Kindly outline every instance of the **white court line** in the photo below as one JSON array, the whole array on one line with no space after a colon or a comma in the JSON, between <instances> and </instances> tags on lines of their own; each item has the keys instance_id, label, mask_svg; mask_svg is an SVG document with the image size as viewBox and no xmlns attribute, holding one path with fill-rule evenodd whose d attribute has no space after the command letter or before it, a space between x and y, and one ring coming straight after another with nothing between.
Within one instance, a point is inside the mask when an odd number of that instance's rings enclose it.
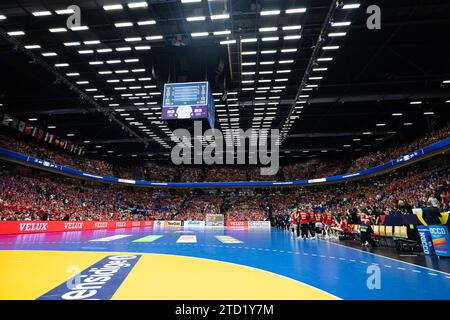
<instances>
[{"instance_id":1,"label":"white court line","mask_svg":"<svg viewBox=\"0 0 450 320\"><path fill-rule=\"evenodd\" d=\"M116 240L132 236L130 235L114 235L116 236L105 237L97 239L90 240L90 242L107 242Z\"/></svg>"},{"instance_id":2,"label":"white court line","mask_svg":"<svg viewBox=\"0 0 450 320\"><path fill-rule=\"evenodd\" d=\"M407 262L397 259L385 256L370 252L354 248L340 244L336 243L330 241L322 240L333 245L340 246L345 248L354 250L367 254L373 255L378 257L387 259L402 263L416 267L426 269L430 271L437 272L446 275L450 275L450 273L434 269L419 265Z\"/></svg>"}]
</instances>

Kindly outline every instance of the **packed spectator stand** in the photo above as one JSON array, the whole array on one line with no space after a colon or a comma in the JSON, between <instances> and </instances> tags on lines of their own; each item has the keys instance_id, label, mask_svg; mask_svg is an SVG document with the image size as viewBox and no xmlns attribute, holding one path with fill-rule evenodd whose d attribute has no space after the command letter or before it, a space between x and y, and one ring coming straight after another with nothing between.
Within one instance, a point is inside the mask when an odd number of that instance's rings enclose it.
<instances>
[{"instance_id":1,"label":"packed spectator stand","mask_svg":"<svg viewBox=\"0 0 450 320\"><path fill-rule=\"evenodd\" d=\"M411 213L413 207L421 207L431 198L436 198L442 210L449 209L450 183L450 169L448 164L444 167L440 164L437 168L427 169L418 167L413 170L395 172L385 176L343 185L318 186L313 188L263 190L254 190L252 195L237 193L231 196L222 192L207 194L201 194L191 191L186 191L135 189L119 186L94 183L44 173L36 174L35 170L12 167L8 164L1 172L3 178L0 183L0 216L2 220L105 220L109 219L130 220L134 219L193 220L203 220L207 213L222 213L230 220L267 220L270 216L287 215L295 207L309 207L319 211L331 210L336 217L351 217L353 212L369 214L375 223L379 215Z\"/></svg>"},{"instance_id":2,"label":"packed spectator stand","mask_svg":"<svg viewBox=\"0 0 450 320\"><path fill-rule=\"evenodd\" d=\"M224 214L226 219L235 221L248 220L262 221L288 215L293 208L309 208L322 212L329 209L338 220L344 218L354 223L362 213L369 215L374 223L379 222L379 215L411 213L413 207L422 207L430 198L435 199L442 210L448 209L450 195L449 166L446 158L432 166L422 165L398 171L376 178L344 184L291 189L277 189L255 190L248 194L241 191L231 194L222 190L212 192L136 189L113 185L100 184L49 174L4 163L1 173L0 190L0 219L5 220L128 220L149 219L204 220L206 214ZM116 174L136 175L136 168L130 166L119 169L105 161L90 159L54 150L5 135L0 135L1 147L84 171L111 176ZM398 148L385 150L361 157L354 161L350 168L358 170L373 166L447 137L449 126ZM199 180L226 181L248 177L254 179L259 168L245 170L240 168L208 167L200 174L196 168L182 168L181 181L195 181ZM344 164L321 163L314 159L301 163L283 167L284 179L296 179L311 178L310 172L321 175L333 175L348 165ZM143 168L142 173L145 178L158 176L174 178L178 169L155 164L156 175L148 165Z\"/></svg>"},{"instance_id":3,"label":"packed spectator stand","mask_svg":"<svg viewBox=\"0 0 450 320\"><path fill-rule=\"evenodd\" d=\"M359 171L379 165L426 146L450 136L450 124L442 128L425 135L411 142L381 150L370 152L359 157L352 161L320 160L316 158L293 164L282 165L277 174L273 175L262 175L259 167L231 166L210 166L202 167L198 166L192 167L187 166L181 167L151 163L137 164L112 163L105 161L79 156L59 149L55 151L51 147L32 140L23 141L21 136L4 134L0 133L0 147L90 173L106 176L111 176L128 179L144 179L157 182L199 182L203 181L210 182L221 181L225 182L232 181L285 181L317 178Z\"/></svg>"}]
</instances>

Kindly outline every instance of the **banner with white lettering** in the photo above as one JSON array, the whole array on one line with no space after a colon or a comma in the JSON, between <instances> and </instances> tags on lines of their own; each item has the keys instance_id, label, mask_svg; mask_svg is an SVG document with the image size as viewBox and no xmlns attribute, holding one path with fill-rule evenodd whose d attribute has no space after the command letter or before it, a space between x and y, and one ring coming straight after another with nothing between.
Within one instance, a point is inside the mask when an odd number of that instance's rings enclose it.
<instances>
[{"instance_id":1,"label":"banner with white lettering","mask_svg":"<svg viewBox=\"0 0 450 320\"><path fill-rule=\"evenodd\" d=\"M136 227L153 227L154 221L0 221L0 234L24 234L28 233L51 232L74 231L105 229L127 228Z\"/></svg>"}]
</instances>

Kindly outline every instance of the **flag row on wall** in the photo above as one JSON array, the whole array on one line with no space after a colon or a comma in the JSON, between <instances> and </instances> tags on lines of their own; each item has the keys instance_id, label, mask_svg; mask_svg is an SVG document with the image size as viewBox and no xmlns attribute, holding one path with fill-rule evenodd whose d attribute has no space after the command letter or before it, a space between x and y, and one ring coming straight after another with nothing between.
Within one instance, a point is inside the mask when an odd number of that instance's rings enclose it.
<instances>
[{"instance_id":1,"label":"flag row on wall","mask_svg":"<svg viewBox=\"0 0 450 320\"><path fill-rule=\"evenodd\" d=\"M29 123L22 121L11 116L7 114L1 115L0 113L0 119L2 119L2 124L23 133L24 134L32 137L39 141L43 141L50 144L73 153L82 156L85 152L84 148L76 145L70 142L58 137L53 134L46 131Z\"/></svg>"}]
</instances>

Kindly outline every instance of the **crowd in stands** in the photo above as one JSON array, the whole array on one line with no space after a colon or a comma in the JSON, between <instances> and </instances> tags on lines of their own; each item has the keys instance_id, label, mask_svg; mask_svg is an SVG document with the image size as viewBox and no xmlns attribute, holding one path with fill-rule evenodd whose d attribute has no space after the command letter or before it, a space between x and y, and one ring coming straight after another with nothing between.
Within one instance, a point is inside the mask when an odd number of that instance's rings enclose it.
<instances>
[{"instance_id":1,"label":"crowd in stands","mask_svg":"<svg viewBox=\"0 0 450 320\"><path fill-rule=\"evenodd\" d=\"M254 195L238 195L240 194L226 198L224 201L225 216L226 220L235 221L244 221L248 220L253 221L264 221L268 219L268 208L266 205L266 200L264 196L260 194Z\"/></svg>"},{"instance_id":2,"label":"crowd in stands","mask_svg":"<svg viewBox=\"0 0 450 320\"><path fill-rule=\"evenodd\" d=\"M340 174L345 172L346 164L345 162L341 161L327 161L325 162L320 162L316 167L315 173L315 177L319 178L324 177L328 177Z\"/></svg>"},{"instance_id":3,"label":"crowd in stands","mask_svg":"<svg viewBox=\"0 0 450 320\"><path fill-rule=\"evenodd\" d=\"M205 169L205 181L212 182L216 182L220 181L224 182L241 181L247 181L246 175L246 171L241 168L227 167L215 167L212 166Z\"/></svg>"},{"instance_id":4,"label":"crowd in stands","mask_svg":"<svg viewBox=\"0 0 450 320\"><path fill-rule=\"evenodd\" d=\"M314 169L319 165L319 161L316 159L312 159L305 162L289 165L283 167L283 171L285 176L285 179L289 181L295 180L299 180L308 179L313 177Z\"/></svg>"},{"instance_id":5,"label":"crowd in stands","mask_svg":"<svg viewBox=\"0 0 450 320\"><path fill-rule=\"evenodd\" d=\"M2 170L0 174L2 178L0 182L0 220L7 220L135 220L144 219L148 208L152 208L152 199L150 190L135 192L137 191L119 187L106 185L90 184L83 181L46 175L22 174L16 174Z\"/></svg>"},{"instance_id":6,"label":"crowd in stands","mask_svg":"<svg viewBox=\"0 0 450 320\"><path fill-rule=\"evenodd\" d=\"M205 220L206 214L220 214L221 204L222 206L222 200L220 196L214 195L194 195L196 194L190 196L185 206L181 212L174 218L177 220Z\"/></svg>"},{"instance_id":7,"label":"crowd in stands","mask_svg":"<svg viewBox=\"0 0 450 320\"><path fill-rule=\"evenodd\" d=\"M166 166L160 165L153 163L146 163L144 166L144 176L145 180L149 181L164 182L169 182L173 181L176 175L177 169L173 166Z\"/></svg>"},{"instance_id":8,"label":"crowd in stands","mask_svg":"<svg viewBox=\"0 0 450 320\"><path fill-rule=\"evenodd\" d=\"M267 220L274 216L287 215L294 208L307 208L323 212L328 209L338 217L354 217L361 213L367 213L376 223L381 215L412 213L412 207L420 207L431 201L444 210L449 208L450 184L449 166L445 161L440 167L431 169L418 166L360 182L308 188L282 189L255 192L251 194L197 193L191 190L171 191L156 191L129 188L84 181L33 171L19 170L15 167L0 170L0 220L105 220L109 219L128 220L138 219L187 220L203 220L206 214L224 214L227 220ZM117 167L107 162L83 157L60 150L56 151L36 143L13 139L7 135L0 134L0 146L15 151L59 164L89 172L108 176L119 175L135 179L143 178L156 181L209 181L276 180L275 176L260 176L259 168L205 167L201 169L148 164L141 170L132 165ZM364 169L387 161L440 140L448 136L450 127L446 127L405 145L365 155L357 159L351 164L340 162L320 162L316 159L283 167L282 172L285 180L302 179L335 175L348 168L352 171Z\"/></svg>"},{"instance_id":9,"label":"crowd in stands","mask_svg":"<svg viewBox=\"0 0 450 320\"><path fill-rule=\"evenodd\" d=\"M203 220L206 214L224 214L226 219L235 221L250 220L262 221L278 215L288 215L293 208L307 208L322 212L329 210L338 217L351 216L363 212L373 217L375 223L380 215L412 213L412 208L421 207L431 201L443 210L449 209L450 189L450 166L441 164L433 169L417 167L392 173L388 175L352 183L301 188L279 189L267 191L256 190L249 194L240 193L232 195L217 191L209 194L198 194L191 190L172 190L158 191L87 182L46 173L36 173L36 169L31 172L7 168L1 170L0 193L0 220L102 220L115 219L122 220L145 219L182 220Z\"/></svg>"},{"instance_id":10,"label":"crowd in stands","mask_svg":"<svg viewBox=\"0 0 450 320\"><path fill-rule=\"evenodd\" d=\"M441 129L432 132L411 142L402 145L389 148L378 151L364 155L354 160L348 171L349 172L354 172L364 170L387 162L434 143L450 136L450 123Z\"/></svg>"},{"instance_id":11,"label":"crowd in stands","mask_svg":"<svg viewBox=\"0 0 450 320\"><path fill-rule=\"evenodd\" d=\"M45 145L40 145L31 141L26 142L8 135L0 134L0 147L4 148L30 156L82 171L108 176L113 176L113 166L109 162L83 157L61 150L55 151Z\"/></svg>"},{"instance_id":12,"label":"crowd in stands","mask_svg":"<svg viewBox=\"0 0 450 320\"><path fill-rule=\"evenodd\" d=\"M187 168L183 168L182 173L180 178L180 182L197 182L202 180L201 176L202 174L202 170L199 169L194 167L190 168L191 167L185 167Z\"/></svg>"},{"instance_id":13,"label":"crowd in stands","mask_svg":"<svg viewBox=\"0 0 450 320\"><path fill-rule=\"evenodd\" d=\"M278 175L279 174L261 174L261 169L259 168L251 168L250 170L249 168L250 174L250 181L275 181L279 180Z\"/></svg>"},{"instance_id":14,"label":"crowd in stands","mask_svg":"<svg viewBox=\"0 0 450 320\"><path fill-rule=\"evenodd\" d=\"M145 163L143 167L136 165L111 163L104 161L79 156L59 149L55 151L48 144L22 140L18 137L4 134L0 134L0 146L24 154L87 172L107 176L112 176L129 179L144 179L150 181L165 182L238 181L286 181L319 178L363 170L389 161L443 139L450 135L450 124L441 129L434 131L409 143L368 153L350 162L333 160L321 161L317 158L294 164L282 166L276 175L261 175L259 167L208 166L202 167L186 167L168 166L151 163Z\"/></svg>"}]
</instances>

